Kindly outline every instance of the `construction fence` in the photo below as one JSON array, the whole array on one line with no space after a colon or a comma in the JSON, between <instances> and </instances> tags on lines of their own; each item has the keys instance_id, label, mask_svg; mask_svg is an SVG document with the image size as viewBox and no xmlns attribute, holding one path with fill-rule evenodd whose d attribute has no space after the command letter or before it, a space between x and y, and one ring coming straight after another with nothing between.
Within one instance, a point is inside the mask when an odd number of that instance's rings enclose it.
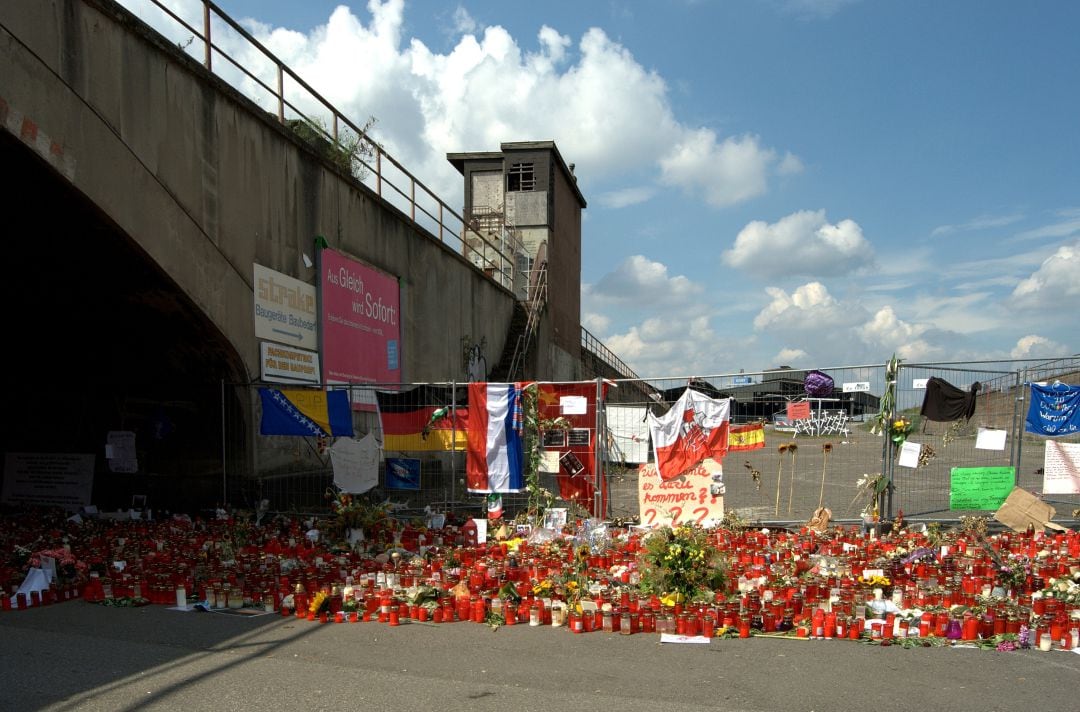
<instances>
[{"instance_id":1,"label":"construction fence","mask_svg":"<svg viewBox=\"0 0 1080 712\"><path fill-rule=\"evenodd\" d=\"M907 520L943 521L991 513L990 509L958 509L966 502L953 491L953 480L977 467L999 473L999 468L1013 468L1016 485L1039 495L1057 509L1056 522L1068 524L1080 519L1080 494L1041 494L1047 438L1024 432L1031 383L1080 383L1080 355L1046 362L912 363L868 365L701 376L583 382L586 393L595 393L586 421L578 419L568 432L543 439L543 450L557 453L541 463L540 484L556 496L556 506L594 505L606 518L633 519L639 515L639 475L653 458L646 414L663 415L688 387L714 398L730 398L730 427L762 423L764 447L728 453L711 479L721 487L723 509L755 523L782 525L805 522L823 505L837 522L859 522L871 500L862 484L881 475L890 485L876 501L881 520L902 513ZM454 417L434 422L430 414L464 412L467 383L350 385L355 438L371 434L379 446L379 482L367 496L395 503L402 517L422 516L428 512L451 512L459 516L480 516L485 510L485 496L466 491L465 432ZM223 495L233 506L254 507L265 500L273 511L319 515L328 512L327 494L335 486L328 439L260 434L260 385L223 386ZM941 423L920 416L927 380L933 377L967 392L977 383L971 418ZM590 477L599 485L591 502L564 502L568 472L557 456L570 450L577 454L577 477ZM905 421L907 450L918 444L918 456L907 460L887 429L895 420ZM394 414L411 413L416 433L384 430ZM526 507L526 494L504 494L503 508L510 517ZM884 433L875 432L883 402L892 412ZM1052 438L1059 443L1080 446L1080 435ZM811 379L828 382L830 389L810 388Z\"/></svg>"}]
</instances>

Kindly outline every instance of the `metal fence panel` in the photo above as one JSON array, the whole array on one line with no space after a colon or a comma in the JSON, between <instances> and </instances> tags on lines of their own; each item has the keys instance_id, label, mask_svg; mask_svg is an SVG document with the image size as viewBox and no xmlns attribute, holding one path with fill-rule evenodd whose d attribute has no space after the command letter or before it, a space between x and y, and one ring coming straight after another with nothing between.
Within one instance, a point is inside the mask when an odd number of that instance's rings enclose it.
<instances>
[{"instance_id":1,"label":"metal fence panel","mask_svg":"<svg viewBox=\"0 0 1080 712\"><path fill-rule=\"evenodd\" d=\"M898 448L892 445L886 465L894 486L893 512L901 511L909 518L950 518L979 513L975 511L950 510L951 469L959 467L1005 467L1013 465L1010 445L1001 450L978 449L975 444L980 429L1001 429L1014 434L1016 425L1015 399L1018 377L1017 372L960 364L900 364L896 387L896 417L909 419L914 429L906 440L922 446L917 468L900 465ZM939 378L966 392L975 383L980 384L973 415L968 421L936 422L920 416L920 412L926 393L926 381L932 377Z\"/></svg>"},{"instance_id":2,"label":"metal fence panel","mask_svg":"<svg viewBox=\"0 0 1080 712\"><path fill-rule=\"evenodd\" d=\"M1045 452L1048 438L1025 432L1024 423L1030 404L1030 383L1053 383L1057 381L1072 385L1080 385L1080 355L1069 358L1028 365L1020 373L1021 387L1016 397L1018 416L1018 425L1015 431L1015 457L1017 465L1017 485L1036 493L1042 490ZM1080 522L1080 494L1043 494L1042 498L1057 509L1056 522L1070 519L1075 523ZM1080 446L1080 434L1052 438L1059 443Z\"/></svg>"},{"instance_id":3,"label":"metal fence panel","mask_svg":"<svg viewBox=\"0 0 1080 712\"><path fill-rule=\"evenodd\" d=\"M725 489L724 508L748 520L765 523L806 522L820 505L830 509L834 519L854 519L862 505L852 501L857 491L856 482L863 474L881 472L882 452L881 439L869 433L869 417L877 412L877 402L884 384L884 366L874 365L819 369L833 381L832 393L810 396L804 386L806 371L786 369L752 373L743 372L692 378L672 378L619 381L618 394L637 393L636 399L619 399L659 415L666 411L689 385L715 398L732 397L731 418L732 426L764 422L765 448L729 453L722 462ZM615 464L611 468L612 512L613 516L632 516L638 514L638 470ZM811 417L798 421L787 421L788 404L802 401L808 403Z\"/></svg>"},{"instance_id":4,"label":"metal fence panel","mask_svg":"<svg viewBox=\"0 0 1080 712\"><path fill-rule=\"evenodd\" d=\"M871 430L886 388L886 365L828 367L815 370L833 383L830 393L807 393L807 370L780 369L762 372L610 381L591 442L599 444L599 458L608 487L607 517L631 519L637 516L640 460L653 458L645 424L646 412L663 415L689 385L715 398L732 397L731 424L764 423L764 448L730 453L722 461L725 509L758 524L805 523L819 506L830 508L833 521L857 521L867 500L856 485L860 478L884 472L894 484L881 515L887 519L902 510L908 519L947 520L978 512L949 509L951 468L1015 466L1017 486L1040 492L1046 438L1023 433L1030 381L1080 382L1080 356L1044 363L1016 362L899 364L895 387L895 416L908 418L914 427L907 440L921 445L923 458L917 467L902 467L897 460L898 448ZM259 435L259 385L222 386L223 497L234 506L253 508L266 499L272 511L323 514L328 506L325 494L334 481L326 442L308 438ZM382 466L378 485L369 496L398 503L403 516L418 515L426 509L480 516L484 507L483 496L466 493L464 440L456 450L440 450L399 440L382 455L420 460L421 481L419 490L391 489ZM919 382L934 375L965 391L974 381L981 383L973 417L967 422L943 423L923 419L919 414L925 393ZM369 384L351 387L354 402L373 404L375 390L413 394L411 405L429 410L454 406L465 384ZM1044 498L1058 509L1057 522L1076 521L1080 495L1048 495ZM369 405L353 412L355 434L381 433L379 413ZM981 428L1005 429L1007 446L1001 451L975 447ZM504 495L504 509L510 517L526 508L526 494ZM804 403L809 417L793 421L787 417L791 403ZM556 474L541 473L541 486L558 494ZM428 433L427 437L452 439L461 433ZM1064 443L1080 443L1080 435L1056 439Z\"/></svg>"}]
</instances>

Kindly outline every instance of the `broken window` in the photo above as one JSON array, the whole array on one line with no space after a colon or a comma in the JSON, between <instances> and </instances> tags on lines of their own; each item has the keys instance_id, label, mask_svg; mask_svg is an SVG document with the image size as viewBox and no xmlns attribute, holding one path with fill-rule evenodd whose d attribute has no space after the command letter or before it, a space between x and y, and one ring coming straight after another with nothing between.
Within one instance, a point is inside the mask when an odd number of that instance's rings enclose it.
<instances>
[{"instance_id":1,"label":"broken window","mask_svg":"<svg viewBox=\"0 0 1080 712\"><path fill-rule=\"evenodd\" d=\"M534 163L513 163L507 173L507 191L533 191L535 188L535 182Z\"/></svg>"}]
</instances>

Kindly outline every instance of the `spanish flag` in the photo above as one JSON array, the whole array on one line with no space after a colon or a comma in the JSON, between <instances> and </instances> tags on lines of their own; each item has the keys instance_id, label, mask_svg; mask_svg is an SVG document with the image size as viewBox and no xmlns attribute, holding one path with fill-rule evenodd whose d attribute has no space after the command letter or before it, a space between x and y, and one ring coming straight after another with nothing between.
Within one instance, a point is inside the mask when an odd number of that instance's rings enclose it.
<instances>
[{"instance_id":1,"label":"spanish flag","mask_svg":"<svg viewBox=\"0 0 1080 712\"><path fill-rule=\"evenodd\" d=\"M348 392L343 390L330 391L316 390L259 388L262 407L260 430L261 435L283 435L321 437L334 436L353 436L354 432Z\"/></svg>"},{"instance_id":2,"label":"spanish flag","mask_svg":"<svg viewBox=\"0 0 1080 712\"><path fill-rule=\"evenodd\" d=\"M730 427L728 438L728 451L745 451L765 448L765 442L764 423L759 422L750 424Z\"/></svg>"}]
</instances>

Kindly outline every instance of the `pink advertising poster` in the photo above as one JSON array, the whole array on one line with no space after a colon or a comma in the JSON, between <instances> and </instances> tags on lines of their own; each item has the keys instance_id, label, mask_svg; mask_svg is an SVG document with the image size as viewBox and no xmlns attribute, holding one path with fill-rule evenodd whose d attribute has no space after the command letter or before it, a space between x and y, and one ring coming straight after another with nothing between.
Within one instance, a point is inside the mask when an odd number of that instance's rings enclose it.
<instances>
[{"instance_id":1,"label":"pink advertising poster","mask_svg":"<svg viewBox=\"0 0 1080 712\"><path fill-rule=\"evenodd\" d=\"M323 352L322 357L324 381L328 383L400 383L400 332L399 287L397 279L328 248L321 252L322 277L320 281L321 295L319 301L322 313L321 335Z\"/></svg>"}]
</instances>

